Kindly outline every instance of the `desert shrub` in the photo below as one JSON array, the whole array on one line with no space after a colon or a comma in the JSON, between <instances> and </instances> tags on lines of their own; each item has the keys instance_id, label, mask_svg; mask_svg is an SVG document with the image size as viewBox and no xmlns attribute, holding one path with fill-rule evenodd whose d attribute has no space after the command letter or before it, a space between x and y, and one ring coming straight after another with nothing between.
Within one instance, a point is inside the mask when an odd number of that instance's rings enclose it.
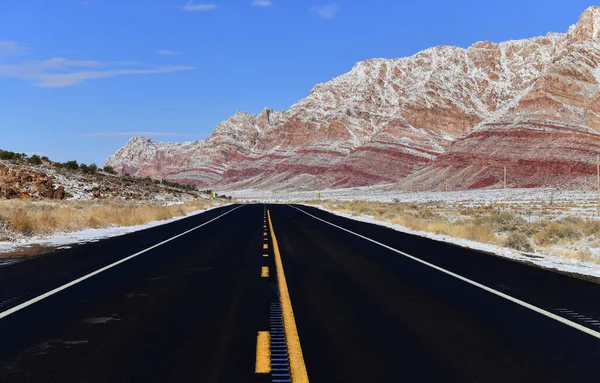
<instances>
[{"instance_id":1,"label":"desert shrub","mask_svg":"<svg viewBox=\"0 0 600 383\"><path fill-rule=\"evenodd\" d=\"M72 161L68 161L64 163L64 167L69 170L75 170L79 169L79 166L77 161L73 160Z\"/></svg>"},{"instance_id":2,"label":"desert shrub","mask_svg":"<svg viewBox=\"0 0 600 383\"><path fill-rule=\"evenodd\" d=\"M515 230L524 234L531 238L543 229L544 225L538 222L531 223L527 222L526 222L521 225Z\"/></svg>"},{"instance_id":3,"label":"desert shrub","mask_svg":"<svg viewBox=\"0 0 600 383\"><path fill-rule=\"evenodd\" d=\"M534 250L529 237L525 234L521 232L517 231L512 231L505 240L503 244L505 246L519 251L530 252Z\"/></svg>"},{"instance_id":4,"label":"desert shrub","mask_svg":"<svg viewBox=\"0 0 600 383\"><path fill-rule=\"evenodd\" d=\"M8 212L8 218L13 229L23 234L31 234L34 230L34 226L30 215L27 210L20 206Z\"/></svg>"},{"instance_id":5,"label":"desert shrub","mask_svg":"<svg viewBox=\"0 0 600 383\"><path fill-rule=\"evenodd\" d=\"M574 254L574 258L578 259L579 261L586 262L590 261L592 258L592 254L589 248L584 248L577 250Z\"/></svg>"},{"instance_id":6,"label":"desert shrub","mask_svg":"<svg viewBox=\"0 0 600 383\"><path fill-rule=\"evenodd\" d=\"M86 174L96 174L98 170L98 166L94 163L87 165L83 163L79 165L79 167L82 172Z\"/></svg>"},{"instance_id":7,"label":"desert shrub","mask_svg":"<svg viewBox=\"0 0 600 383\"><path fill-rule=\"evenodd\" d=\"M192 191L193 190L197 190L195 186L194 185L186 184L182 184L175 182L165 180L161 180L161 183L166 186L167 186L184 190Z\"/></svg>"},{"instance_id":8,"label":"desert shrub","mask_svg":"<svg viewBox=\"0 0 600 383\"><path fill-rule=\"evenodd\" d=\"M62 168L69 170L77 170L79 169L79 165L77 161L73 160L74 161L69 161L62 163L57 163L53 164L57 167Z\"/></svg>"},{"instance_id":9,"label":"desert shrub","mask_svg":"<svg viewBox=\"0 0 600 383\"><path fill-rule=\"evenodd\" d=\"M108 165L103 167L103 171L106 173L116 175L117 173L112 166L108 166Z\"/></svg>"},{"instance_id":10,"label":"desert shrub","mask_svg":"<svg viewBox=\"0 0 600 383\"><path fill-rule=\"evenodd\" d=\"M455 225L455 230L454 235L458 237L468 239L479 242L486 243L494 243L496 239L495 233L490 229L473 223L469 223L464 225Z\"/></svg>"},{"instance_id":11,"label":"desert shrub","mask_svg":"<svg viewBox=\"0 0 600 383\"><path fill-rule=\"evenodd\" d=\"M554 221L545 225L542 230L535 235L535 242L541 245L549 245L561 242L578 240L582 237L582 233L577 226L578 225L572 223L563 221L559 222Z\"/></svg>"},{"instance_id":12,"label":"desert shrub","mask_svg":"<svg viewBox=\"0 0 600 383\"><path fill-rule=\"evenodd\" d=\"M589 235L600 235L600 221L596 220L585 220L580 226L584 234Z\"/></svg>"},{"instance_id":13,"label":"desert shrub","mask_svg":"<svg viewBox=\"0 0 600 383\"><path fill-rule=\"evenodd\" d=\"M433 209L426 208L421 210L418 213L419 218L424 219L431 219L439 217L437 216L439 215L432 210Z\"/></svg>"},{"instance_id":14,"label":"desert shrub","mask_svg":"<svg viewBox=\"0 0 600 383\"><path fill-rule=\"evenodd\" d=\"M42 164L42 160L39 155L35 154L33 155L27 159L27 162L33 165L40 165Z\"/></svg>"},{"instance_id":15,"label":"desert shrub","mask_svg":"<svg viewBox=\"0 0 600 383\"><path fill-rule=\"evenodd\" d=\"M4 160L21 161L25 158L28 156L25 154L17 153L9 151L1 150L0 151L0 159Z\"/></svg>"},{"instance_id":16,"label":"desert shrub","mask_svg":"<svg viewBox=\"0 0 600 383\"><path fill-rule=\"evenodd\" d=\"M494 214L482 216L475 219L474 222L475 223L482 226L487 227L495 231L500 232L512 231L516 230L525 223L525 220L510 213L500 213L498 214Z\"/></svg>"},{"instance_id":17,"label":"desert shrub","mask_svg":"<svg viewBox=\"0 0 600 383\"><path fill-rule=\"evenodd\" d=\"M560 220L561 223L570 224L579 225L583 223L583 221L581 218L574 216L566 216Z\"/></svg>"}]
</instances>

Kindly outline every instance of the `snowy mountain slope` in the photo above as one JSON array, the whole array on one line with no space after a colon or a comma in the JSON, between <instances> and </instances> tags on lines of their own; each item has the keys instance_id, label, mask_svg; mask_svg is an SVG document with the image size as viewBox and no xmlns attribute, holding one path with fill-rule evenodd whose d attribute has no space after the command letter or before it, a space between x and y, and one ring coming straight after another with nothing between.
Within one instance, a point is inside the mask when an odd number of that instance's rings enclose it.
<instances>
[{"instance_id":1,"label":"snowy mountain slope","mask_svg":"<svg viewBox=\"0 0 600 383\"><path fill-rule=\"evenodd\" d=\"M499 185L503 178L504 165L507 169L509 186L531 187L552 185L564 188L592 187L595 183L597 156L600 152L600 52L600 8L592 7L585 11L578 23L569 29L564 50L522 93L497 113L454 142L452 146L430 166L414 174L401 183L404 188L414 182L430 189L440 187L439 181L449 179L452 187L475 188Z\"/></svg>"},{"instance_id":2,"label":"snowy mountain slope","mask_svg":"<svg viewBox=\"0 0 600 383\"><path fill-rule=\"evenodd\" d=\"M505 130L519 120L545 121L549 119L554 124L578 125L586 135L578 136L581 142L587 142L595 112L584 113L594 101L600 75L595 66L600 16L597 7L590 7L566 34L551 33L546 36L500 43L479 42L466 49L446 46L430 48L410 57L397 59L375 59L357 63L351 71L326 83L316 85L307 97L283 112L276 112L266 109L257 116L241 112L216 127L212 135L206 140L180 144L158 143L137 137L108 159L107 163L122 172L228 189L246 188L311 190L323 188L361 186L400 181L411 175L426 178L451 166L460 167L462 176L470 178L468 186L458 177L453 183L455 187L486 187L493 179L483 173L478 162L490 160L482 154L487 150L506 152L506 147L487 139L493 136L501 141ZM528 140L521 140L518 148L530 155ZM540 125L536 123L523 128L527 132L537 129ZM547 138L553 140L555 136L548 136L534 147L544 147ZM465 160L474 169L466 172ZM430 187L438 187L440 182L432 181ZM511 159L519 161L513 149ZM576 88L569 88L572 82L578 82ZM551 171L562 172L560 165ZM423 181L417 177L409 182ZM475 142L489 142L482 146Z\"/></svg>"}]
</instances>

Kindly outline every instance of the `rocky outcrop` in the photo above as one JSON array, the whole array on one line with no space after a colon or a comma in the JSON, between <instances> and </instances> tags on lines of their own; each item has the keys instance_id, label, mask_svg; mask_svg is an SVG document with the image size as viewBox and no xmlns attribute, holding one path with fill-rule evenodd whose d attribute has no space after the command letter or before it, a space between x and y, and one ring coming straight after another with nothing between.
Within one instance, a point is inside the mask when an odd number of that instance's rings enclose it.
<instances>
[{"instance_id":1,"label":"rocky outcrop","mask_svg":"<svg viewBox=\"0 0 600 383\"><path fill-rule=\"evenodd\" d=\"M467 49L445 46L430 48L411 57L391 60L376 59L358 63L349 73L314 87L309 96L281 113L265 110L257 116L241 112L219 125L207 140L181 144L159 143L143 138L134 138L106 162L120 172L228 189L258 188L267 189L317 189L399 182L400 189L416 184L429 189L441 188L448 181L451 188L476 188L498 185L504 165L509 168L512 186L532 186L563 183L576 176L590 174L598 148L598 103L600 7L590 7L566 34L551 33L543 37L499 43L479 42Z\"/></svg>"},{"instance_id":2,"label":"rocky outcrop","mask_svg":"<svg viewBox=\"0 0 600 383\"><path fill-rule=\"evenodd\" d=\"M504 166L507 168L509 186L518 187L555 186L566 188L592 187L595 183L597 156L600 152L600 50L600 7L590 7L581 17L578 23L570 28L565 38L565 46L533 83L496 114L456 140L447 151L430 166L412 175L402 183L405 188L410 183L419 184L428 189L441 188L440 180L448 180L454 188L478 188L484 186L498 186L503 179Z\"/></svg>"},{"instance_id":3,"label":"rocky outcrop","mask_svg":"<svg viewBox=\"0 0 600 383\"><path fill-rule=\"evenodd\" d=\"M36 172L31 170L10 168L0 164L0 198L15 199L26 199L24 200L45 198L52 199L65 199L65 194L64 187L55 187L51 178L42 173Z\"/></svg>"}]
</instances>

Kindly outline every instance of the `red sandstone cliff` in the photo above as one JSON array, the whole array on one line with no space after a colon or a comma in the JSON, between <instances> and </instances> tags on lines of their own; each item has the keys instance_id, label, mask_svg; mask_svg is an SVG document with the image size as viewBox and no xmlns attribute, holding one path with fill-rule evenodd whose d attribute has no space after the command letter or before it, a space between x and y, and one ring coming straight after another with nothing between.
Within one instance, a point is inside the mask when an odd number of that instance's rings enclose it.
<instances>
[{"instance_id":1,"label":"red sandstone cliff","mask_svg":"<svg viewBox=\"0 0 600 383\"><path fill-rule=\"evenodd\" d=\"M267 110L256 116L240 112L218 126L208 140L181 144L159 143L137 137L108 159L107 163L122 172L230 189L252 188L275 189L313 189L367 185L400 181L399 188L416 183L422 188L439 189L448 177L452 188L474 188L497 185L503 166L509 166L512 186L533 186L560 183L576 175L589 175L598 149L598 95L600 75L597 64L600 59L600 7L590 7L567 33L501 43L479 42L467 49L445 46L428 49L408 58L388 60L376 59L358 63L350 72L314 88L308 97L280 113Z\"/></svg>"},{"instance_id":2,"label":"red sandstone cliff","mask_svg":"<svg viewBox=\"0 0 600 383\"><path fill-rule=\"evenodd\" d=\"M507 167L509 187L557 186L569 188L595 185L596 159L600 151L600 7L591 7L584 12L577 24L571 27L566 35L564 48L540 74L537 78L506 106L454 142L443 155L439 156L433 164L415 173L401 183L401 188L415 183L426 189L440 189L447 180L452 188L476 188L499 185L503 177L503 167Z\"/></svg>"}]
</instances>

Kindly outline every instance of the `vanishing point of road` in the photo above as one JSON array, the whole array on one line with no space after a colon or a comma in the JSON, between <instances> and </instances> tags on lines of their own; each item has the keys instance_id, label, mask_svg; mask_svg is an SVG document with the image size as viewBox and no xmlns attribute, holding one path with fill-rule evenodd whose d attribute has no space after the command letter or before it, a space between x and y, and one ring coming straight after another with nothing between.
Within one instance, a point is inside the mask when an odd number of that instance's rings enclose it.
<instances>
[{"instance_id":1,"label":"vanishing point of road","mask_svg":"<svg viewBox=\"0 0 600 383\"><path fill-rule=\"evenodd\" d=\"M77 246L0 268L0 382L456 382L600 382L600 285L487 254L347 219L305 205L230 205L139 232Z\"/></svg>"}]
</instances>

